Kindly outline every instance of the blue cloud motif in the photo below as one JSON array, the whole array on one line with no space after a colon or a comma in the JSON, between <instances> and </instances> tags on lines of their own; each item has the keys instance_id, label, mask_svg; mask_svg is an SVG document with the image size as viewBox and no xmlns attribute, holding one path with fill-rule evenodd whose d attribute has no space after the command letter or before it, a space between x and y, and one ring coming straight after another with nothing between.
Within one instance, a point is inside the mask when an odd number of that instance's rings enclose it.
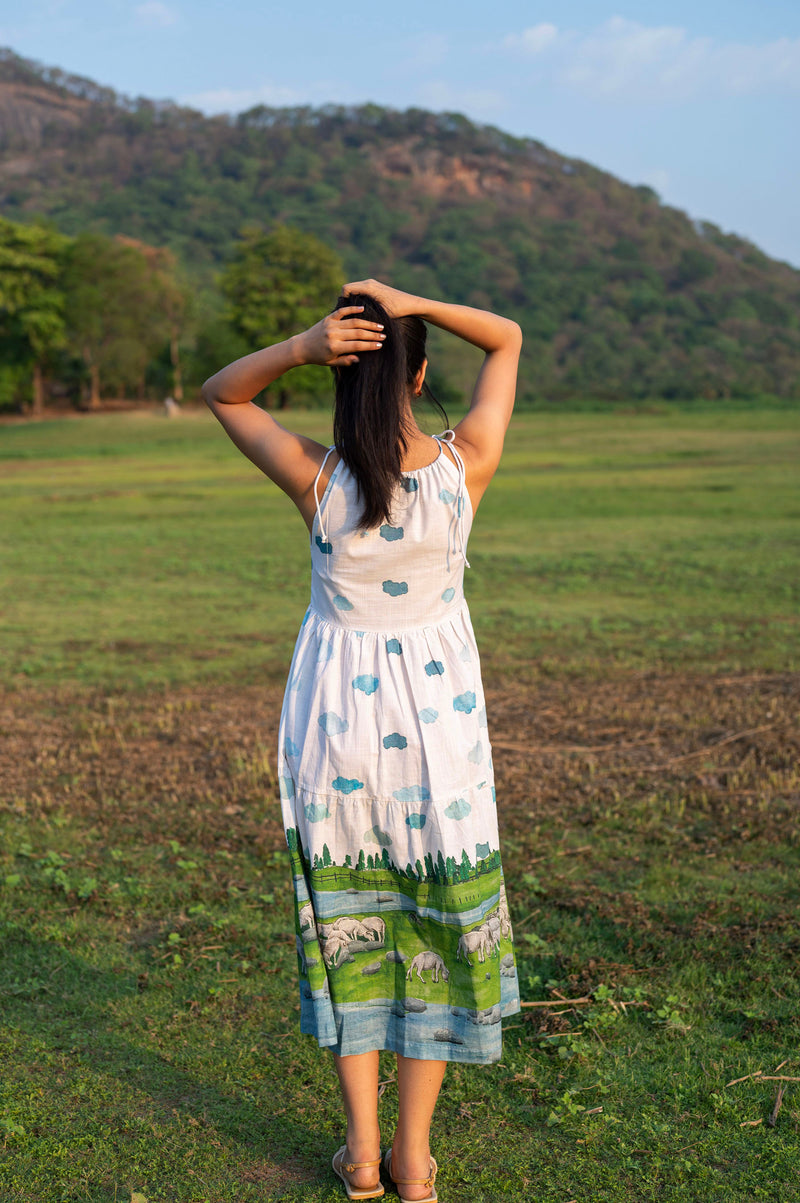
<instances>
[{"instance_id":1,"label":"blue cloud motif","mask_svg":"<svg viewBox=\"0 0 800 1203\"><path fill-rule=\"evenodd\" d=\"M306 804L304 810L307 820L312 823L322 821L330 817L330 812L326 803L315 803Z\"/></svg>"},{"instance_id":2,"label":"blue cloud motif","mask_svg":"<svg viewBox=\"0 0 800 1203\"><path fill-rule=\"evenodd\" d=\"M393 597L401 596L408 593L408 582L395 582L390 580L386 580L382 584L383 591L387 594Z\"/></svg>"},{"instance_id":3,"label":"blue cloud motif","mask_svg":"<svg viewBox=\"0 0 800 1203\"><path fill-rule=\"evenodd\" d=\"M460 650L459 655L459 659L463 662L470 662L471 658L471 654L468 645L464 644Z\"/></svg>"},{"instance_id":4,"label":"blue cloud motif","mask_svg":"<svg viewBox=\"0 0 800 1203\"><path fill-rule=\"evenodd\" d=\"M430 793L428 789L420 785L404 786L394 791L393 792L393 797L400 802L421 802L430 800Z\"/></svg>"},{"instance_id":5,"label":"blue cloud motif","mask_svg":"<svg viewBox=\"0 0 800 1203\"><path fill-rule=\"evenodd\" d=\"M325 712L319 716L318 722L327 736L333 736L344 732L348 730L349 724L348 720L339 716L333 712Z\"/></svg>"},{"instance_id":6,"label":"blue cloud motif","mask_svg":"<svg viewBox=\"0 0 800 1203\"><path fill-rule=\"evenodd\" d=\"M438 711L431 707L426 707L421 710L418 715L419 718L423 723L430 724L434 723L438 717Z\"/></svg>"},{"instance_id":7,"label":"blue cloud motif","mask_svg":"<svg viewBox=\"0 0 800 1203\"><path fill-rule=\"evenodd\" d=\"M453 707L455 711L460 711L469 715L476 706L476 694L472 691L466 691L463 693L455 696L453 700Z\"/></svg>"},{"instance_id":8,"label":"blue cloud motif","mask_svg":"<svg viewBox=\"0 0 800 1203\"><path fill-rule=\"evenodd\" d=\"M354 609L353 603L348 599L342 595L337 594L333 599L333 604L339 609L343 611L349 611Z\"/></svg>"},{"instance_id":9,"label":"blue cloud motif","mask_svg":"<svg viewBox=\"0 0 800 1203\"><path fill-rule=\"evenodd\" d=\"M387 654L395 654L402 655L402 647L400 641L396 638L392 638L387 641L386 646Z\"/></svg>"},{"instance_id":10,"label":"blue cloud motif","mask_svg":"<svg viewBox=\"0 0 800 1203\"><path fill-rule=\"evenodd\" d=\"M380 537L389 542L401 540L404 538L404 527L395 527L389 524L385 524L380 527L379 531Z\"/></svg>"},{"instance_id":11,"label":"blue cloud motif","mask_svg":"<svg viewBox=\"0 0 800 1203\"><path fill-rule=\"evenodd\" d=\"M401 482L402 488L408 493L412 493L417 491L419 487L419 483L417 479L412 477L402 477Z\"/></svg>"},{"instance_id":12,"label":"blue cloud motif","mask_svg":"<svg viewBox=\"0 0 800 1203\"><path fill-rule=\"evenodd\" d=\"M331 555L333 548L331 543L322 540L321 536L317 535L315 539L315 542L320 551L324 555Z\"/></svg>"},{"instance_id":13,"label":"blue cloud motif","mask_svg":"<svg viewBox=\"0 0 800 1203\"><path fill-rule=\"evenodd\" d=\"M481 741L479 739L468 754L468 759L471 763L478 764L483 760L483 750Z\"/></svg>"},{"instance_id":14,"label":"blue cloud motif","mask_svg":"<svg viewBox=\"0 0 800 1203\"><path fill-rule=\"evenodd\" d=\"M289 799L294 797L295 793L295 786L292 778L285 776L281 776L279 782L281 798Z\"/></svg>"},{"instance_id":15,"label":"blue cloud motif","mask_svg":"<svg viewBox=\"0 0 800 1203\"><path fill-rule=\"evenodd\" d=\"M334 650L332 641L328 640L323 640L319 646L317 658L317 663L320 664L329 662L334 656Z\"/></svg>"},{"instance_id":16,"label":"blue cloud motif","mask_svg":"<svg viewBox=\"0 0 800 1203\"><path fill-rule=\"evenodd\" d=\"M496 802L496 791L495 787L491 787L491 792L492 800L495 804Z\"/></svg>"},{"instance_id":17,"label":"blue cloud motif","mask_svg":"<svg viewBox=\"0 0 800 1203\"><path fill-rule=\"evenodd\" d=\"M431 660L425 664L424 669L426 674L430 677L438 675L443 675L444 671L444 667L442 662L435 660Z\"/></svg>"},{"instance_id":18,"label":"blue cloud motif","mask_svg":"<svg viewBox=\"0 0 800 1203\"><path fill-rule=\"evenodd\" d=\"M353 678L352 685L354 689L362 691L368 696L374 693L379 688L379 679L371 674L363 674Z\"/></svg>"},{"instance_id":19,"label":"blue cloud motif","mask_svg":"<svg viewBox=\"0 0 800 1203\"><path fill-rule=\"evenodd\" d=\"M456 495L446 489L442 489L439 493L439 498L444 502L449 504L456 500Z\"/></svg>"},{"instance_id":20,"label":"blue cloud motif","mask_svg":"<svg viewBox=\"0 0 800 1203\"><path fill-rule=\"evenodd\" d=\"M444 813L447 817L458 820L467 816L471 811L471 805L462 798L458 798L451 803L445 808Z\"/></svg>"},{"instance_id":21,"label":"blue cloud motif","mask_svg":"<svg viewBox=\"0 0 800 1203\"><path fill-rule=\"evenodd\" d=\"M383 746L387 749L396 748L401 750L406 748L408 743L407 738L400 734L395 732L383 737Z\"/></svg>"},{"instance_id":22,"label":"blue cloud motif","mask_svg":"<svg viewBox=\"0 0 800 1203\"><path fill-rule=\"evenodd\" d=\"M408 815L405 821L407 825L413 829L420 830L425 826L427 819L426 815L421 813L416 812Z\"/></svg>"},{"instance_id":23,"label":"blue cloud motif","mask_svg":"<svg viewBox=\"0 0 800 1203\"><path fill-rule=\"evenodd\" d=\"M287 737L284 744L285 754L290 757L297 756L300 751L299 747L294 742L291 738Z\"/></svg>"},{"instance_id":24,"label":"blue cloud motif","mask_svg":"<svg viewBox=\"0 0 800 1203\"><path fill-rule=\"evenodd\" d=\"M488 727L487 712L484 706L480 711L478 717L478 723L480 727Z\"/></svg>"},{"instance_id":25,"label":"blue cloud motif","mask_svg":"<svg viewBox=\"0 0 800 1203\"><path fill-rule=\"evenodd\" d=\"M376 825L363 834L363 838L366 843L374 843L382 847L387 847L391 846L393 842L391 836Z\"/></svg>"},{"instance_id":26,"label":"blue cloud motif","mask_svg":"<svg viewBox=\"0 0 800 1203\"><path fill-rule=\"evenodd\" d=\"M491 852L491 848L489 843L478 843L476 846L476 859L484 859L489 856Z\"/></svg>"},{"instance_id":27,"label":"blue cloud motif","mask_svg":"<svg viewBox=\"0 0 800 1203\"><path fill-rule=\"evenodd\" d=\"M454 599L455 593L455 589L449 586L441 595L442 600L448 603Z\"/></svg>"},{"instance_id":28,"label":"blue cloud motif","mask_svg":"<svg viewBox=\"0 0 800 1203\"><path fill-rule=\"evenodd\" d=\"M364 783L356 779L349 779L339 776L332 781L332 787L336 790L343 793L349 794L364 787Z\"/></svg>"}]
</instances>

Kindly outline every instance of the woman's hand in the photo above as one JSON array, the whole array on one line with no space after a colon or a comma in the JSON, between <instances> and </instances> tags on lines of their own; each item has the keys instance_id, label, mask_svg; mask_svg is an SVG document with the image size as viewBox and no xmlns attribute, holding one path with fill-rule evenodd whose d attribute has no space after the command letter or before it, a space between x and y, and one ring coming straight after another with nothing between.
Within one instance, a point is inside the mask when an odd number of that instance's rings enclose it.
<instances>
[{"instance_id":1,"label":"woman's hand","mask_svg":"<svg viewBox=\"0 0 800 1203\"><path fill-rule=\"evenodd\" d=\"M350 306L334 311L310 328L294 338L300 363L330 366L348 366L358 362L359 353L381 349L385 336L382 325L357 316L363 312L363 306Z\"/></svg>"},{"instance_id":2,"label":"woman's hand","mask_svg":"<svg viewBox=\"0 0 800 1203\"><path fill-rule=\"evenodd\" d=\"M344 297L353 294L366 294L379 302L390 316L395 317L407 316L419 312L421 299L373 279L347 283L342 290Z\"/></svg>"}]
</instances>

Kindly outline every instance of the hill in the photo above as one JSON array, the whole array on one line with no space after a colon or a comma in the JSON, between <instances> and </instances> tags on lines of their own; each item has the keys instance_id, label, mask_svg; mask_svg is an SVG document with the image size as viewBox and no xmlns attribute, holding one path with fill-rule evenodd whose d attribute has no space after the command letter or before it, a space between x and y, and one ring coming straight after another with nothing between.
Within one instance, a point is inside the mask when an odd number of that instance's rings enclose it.
<instances>
[{"instance_id":1,"label":"hill","mask_svg":"<svg viewBox=\"0 0 800 1203\"><path fill-rule=\"evenodd\" d=\"M415 291L502 310L520 322L526 335L521 392L528 400L591 394L603 398L797 395L800 376L800 271L770 259L751 243L662 204L651 188L630 186L587 163L565 157L532 139L519 139L456 114L389 110L377 106L274 109L259 107L234 117L210 117L170 103L120 97L109 89L2 51L0 55L0 205L5 216L20 221L49 220L67 234L93 229L172 248L198 288L210 297L215 273L244 224L285 222L315 234L337 250L352 276L376 275Z\"/></svg>"}]
</instances>

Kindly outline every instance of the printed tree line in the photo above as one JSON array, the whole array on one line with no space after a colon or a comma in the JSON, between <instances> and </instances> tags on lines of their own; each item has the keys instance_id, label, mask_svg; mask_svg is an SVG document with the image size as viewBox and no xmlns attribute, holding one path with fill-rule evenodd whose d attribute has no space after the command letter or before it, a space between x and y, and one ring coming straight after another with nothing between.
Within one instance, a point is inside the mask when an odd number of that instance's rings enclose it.
<instances>
[{"instance_id":1,"label":"printed tree line","mask_svg":"<svg viewBox=\"0 0 800 1203\"><path fill-rule=\"evenodd\" d=\"M404 869L395 863L385 846L378 852L368 852L361 847L354 863L351 854L347 854L341 866L333 859L327 843L323 844L322 855L316 852L310 860L307 850L303 849L299 829L290 827L285 833L290 855L294 862L311 868L312 872L330 868L340 868L354 872L385 871L417 883L451 885L474 880L484 874L500 868L500 850L491 851L486 844L486 856L477 856L474 865L466 849L462 849L460 861L451 855L445 858L440 848L435 860L432 853L427 853L423 860L417 859L414 865L408 863Z\"/></svg>"},{"instance_id":2,"label":"printed tree line","mask_svg":"<svg viewBox=\"0 0 800 1203\"><path fill-rule=\"evenodd\" d=\"M229 360L284 338L317 320L336 295L344 278L342 265L331 250L312 236L280 225L270 232L246 229L219 281L226 308L210 318L193 304L191 291L171 250L92 232L69 238L48 226L20 224L0 218L0 408L23 409L40 416L46 403L67 400L80 408L99 409L103 395L184 399L185 375L195 391L205 377ZM284 408L292 395L314 396L329 385L326 370L310 367L294 372L290 389L281 384L272 392L279 407Z\"/></svg>"}]
</instances>

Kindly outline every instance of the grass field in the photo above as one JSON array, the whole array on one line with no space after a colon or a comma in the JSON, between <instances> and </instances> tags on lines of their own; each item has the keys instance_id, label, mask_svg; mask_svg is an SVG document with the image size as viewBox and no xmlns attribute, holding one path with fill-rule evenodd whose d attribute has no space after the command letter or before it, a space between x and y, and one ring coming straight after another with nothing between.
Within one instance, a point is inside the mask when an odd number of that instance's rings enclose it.
<instances>
[{"instance_id":1,"label":"grass field","mask_svg":"<svg viewBox=\"0 0 800 1203\"><path fill-rule=\"evenodd\" d=\"M485 664L504 860L524 1000L533 1004L508 1023L499 1065L449 1068L432 1132L441 1203L673 1203L800 1200L800 722L798 571L800 413L735 411L520 416L471 538L468 590ZM282 681L307 594L305 528L276 491L230 449L209 418L134 414L0 427L0 617L6 666L0 698L0 1192L1 1203L126 1203L136 1195L169 1203L300 1200L330 1203L345 1196L328 1166L343 1129L330 1059L298 1031L293 917L273 758ZM385 1055L381 1120L388 1139L397 1105L391 1059ZM324 438L318 414L296 421Z\"/></svg>"}]
</instances>

